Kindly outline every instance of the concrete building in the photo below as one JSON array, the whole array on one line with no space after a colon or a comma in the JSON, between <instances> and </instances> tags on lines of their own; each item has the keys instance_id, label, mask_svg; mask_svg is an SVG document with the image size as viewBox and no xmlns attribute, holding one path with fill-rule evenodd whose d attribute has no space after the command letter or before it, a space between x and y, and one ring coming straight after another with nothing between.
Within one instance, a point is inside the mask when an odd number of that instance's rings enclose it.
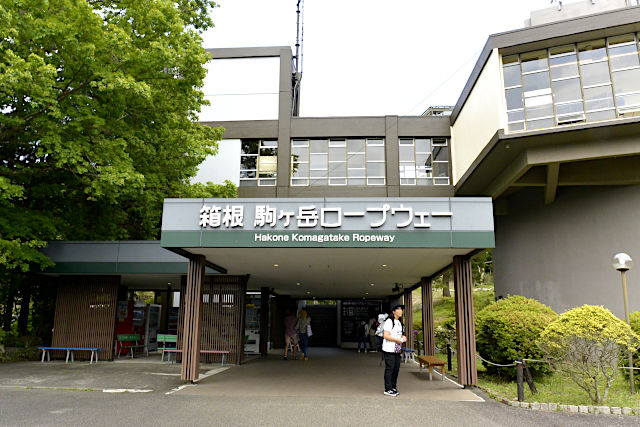
<instances>
[{"instance_id":1,"label":"concrete building","mask_svg":"<svg viewBox=\"0 0 640 427\"><path fill-rule=\"evenodd\" d=\"M622 316L617 273L609 266L614 252L640 253L640 227L632 209L640 205L640 58L639 53L640 7L626 3L594 6L591 1L532 14L529 27L490 36L455 108L435 107L418 116L350 117L299 117L301 75L295 70L290 47L212 49L211 69L243 74L246 85L211 94L214 104L200 116L203 124L226 128L221 146L234 160L221 166L214 157L201 165L199 179L207 181L213 170L232 167L239 184L239 199L165 200L161 244L143 249L142 243L125 242L102 245L86 242L51 245L46 252L58 265L49 273L58 277L61 288L99 274L113 306L123 288L181 292L179 342L183 350L183 380L197 379L201 344L234 349L237 364L243 361L247 291L260 295L260 353L266 353L267 343L280 344L281 319L288 300L339 299L335 343L347 343L349 312L367 311L371 300L376 310L401 297L410 305L412 288L422 287L425 351L434 352L431 279L450 266L454 267L460 384L476 384L475 343L470 257L479 249L494 247L496 295L518 294L536 298L558 311L586 303L603 304ZM634 272L630 272L632 310L640 307L640 291L634 290ZM59 317L73 319L59 293ZM257 63L269 70L256 77Z\"/></svg>"}]
</instances>

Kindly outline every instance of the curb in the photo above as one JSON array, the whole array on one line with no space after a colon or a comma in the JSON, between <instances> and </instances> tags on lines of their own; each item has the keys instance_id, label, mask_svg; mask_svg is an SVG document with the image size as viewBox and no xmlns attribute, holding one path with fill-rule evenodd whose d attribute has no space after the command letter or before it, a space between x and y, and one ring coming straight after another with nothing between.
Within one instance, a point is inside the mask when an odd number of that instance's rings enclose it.
<instances>
[{"instance_id":1,"label":"curb","mask_svg":"<svg viewBox=\"0 0 640 427\"><path fill-rule=\"evenodd\" d=\"M538 411L575 413L590 414L625 415L640 416L640 407L618 407L587 405L570 405L555 403L523 402L508 399L498 395L483 387L477 386L495 400L508 406Z\"/></svg>"}]
</instances>

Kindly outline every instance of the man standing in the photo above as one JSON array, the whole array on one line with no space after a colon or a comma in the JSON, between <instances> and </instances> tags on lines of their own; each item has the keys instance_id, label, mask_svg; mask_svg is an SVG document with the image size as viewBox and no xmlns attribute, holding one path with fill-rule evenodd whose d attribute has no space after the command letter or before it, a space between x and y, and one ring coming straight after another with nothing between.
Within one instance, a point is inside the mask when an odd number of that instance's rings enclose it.
<instances>
[{"instance_id":1,"label":"man standing","mask_svg":"<svg viewBox=\"0 0 640 427\"><path fill-rule=\"evenodd\" d=\"M284 320L285 330L285 346L283 359L287 361L289 346L293 343L293 357L295 360L297 349L298 343L298 339L297 326L298 320L294 313L290 309L287 315Z\"/></svg>"},{"instance_id":2,"label":"man standing","mask_svg":"<svg viewBox=\"0 0 640 427\"><path fill-rule=\"evenodd\" d=\"M385 369L384 376L385 388L384 395L396 397L399 394L397 388L397 380L401 363L401 354L402 344L406 342L407 338L402 334L403 326L400 320L405 306L398 304L392 307L389 317L384 323L383 332L383 339L382 349L385 362Z\"/></svg>"}]
</instances>

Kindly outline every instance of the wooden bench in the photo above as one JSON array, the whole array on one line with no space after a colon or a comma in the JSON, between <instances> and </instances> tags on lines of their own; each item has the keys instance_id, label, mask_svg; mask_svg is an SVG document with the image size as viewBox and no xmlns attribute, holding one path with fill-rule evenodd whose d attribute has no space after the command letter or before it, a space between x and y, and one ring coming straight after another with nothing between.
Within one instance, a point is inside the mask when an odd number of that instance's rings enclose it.
<instances>
[{"instance_id":1,"label":"wooden bench","mask_svg":"<svg viewBox=\"0 0 640 427\"><path fill-rule=\"evenodd\" d=\"M200 350L200 354L221 354L222 356L221 366L225 365L226 358L230 351L218 350ZM168 353L168 363L172 363L171 356L172 353L182 353L182 349L166 349L165 352ZM172 362L175 363L175 360Z\"/></svg>"},{"instance_id":2,"label":"wooden bench","mask_svg":"<svg viewBox=\"0 0 640 427\"><path fill-rule=\"evenodd\" d=\"M441 380L443 381L445 377L445 362L441 360L434 356L424 355L418 355L416 357L420 366L421 371L425 364L429 369L429 380L432 381L432 372L434 366L441 366L441 373L442 375Z\"/></svg>"},{"instance_id":3,"label":"wooden bench","mask_svg":"<svg viewBox=\"0 0 640 427\"><path fill-rule=\"evenodd\" d=\"M118 334L116 342L117 352L118 359L120 357L121 351L124 347L124 349L129 349L132 360L134 357L135 351L137 348L141 348L145 349L148 358L148 352L144 344L137 344L141 339L139 334ZM123 345L124 342L129 342L134 344L127 345Z\"/></svg>"},{"instance_id":4,"label":"wooden bench","mask_svg":"<svg viewBox=\"0 0 640 427\"><path fill-rule=\"evenodd\" d=\"M177 335L163 334L157 334L158 351L162 351L161 357L161 361L165 360L164 359L164 354L169 350L175 350L177 346ZM173 344L170 348L168 344Z\"/></svg>"},{"instance_id":5,"label":"wooden bench","mask_svg":"<svg viewBox=\"0 0 640 427\"><path fill-rule=\"evenodd\" d=\"M98 361L98 351L102 348L95 348L73 347L39 347L37 348L43 351L42 356L41 362L44 363L46 354L47 361L50 361L50 350L66 350L66 358L65 363L69 363L69 358L71 355L71 362L74 363L74 351L91 351L90 365L95 359L95 363L99 362Z\"/></svg>"}]
</instances>

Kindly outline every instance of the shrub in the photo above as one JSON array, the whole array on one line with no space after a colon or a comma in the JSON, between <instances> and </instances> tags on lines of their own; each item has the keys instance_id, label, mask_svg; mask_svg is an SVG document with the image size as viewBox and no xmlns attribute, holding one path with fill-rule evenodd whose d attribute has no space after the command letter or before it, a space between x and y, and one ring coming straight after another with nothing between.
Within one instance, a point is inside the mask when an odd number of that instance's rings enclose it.
<instances>
[{"instance_id":1,"label":"shrub","mask_svg":"<svg viewBox=\"0 0 640 427\"><path fill-rule=\"evenodd\" d=\"M446 348L447 344L451 345L453 349L456 349L456 328L455 317L451 318L448 318L440 324L435 327L435 346L439 349L441 353L446 353Z\"/></svg>"},{"instance_id":2,"label":"shrub","mask_svg":"<svg viewBox=\"0 0 640 427\"><path fill-rule=\"evenodd\" d=\"M619 373L618 361L623 351L634 351L640 339L627 324L616 317L606 308L599 306L585 305L565 312L556 320L548 325L541 335L539 345L550 365L561 375L569 378L587 393L594 403L602 403L606 400L610 386Z\"/></svg>"},{"instance_id":3,"label":"shrub","mask_svg":"<svg viewBox=\"0 0 640 427\"><path fill-rule=\"evenodd\" d=\"M630 321L631 329L640 337L640 311L635 311L630 314ZM636 351L633 355L633 366L636 368L640 368L640 351ZM635 370L634 377L636 388L640 388L640 370ZM622 357L620 362L621 366L628 366L628 356L626 357ZM625 369L626 370L622 370L624 377L628 379L629 377L629 370Z\"/></svg>"},{"instance_id":4,"label":"shrub","mask_svg":"<svg viewBox=\"0 0 640 427\"><path fill-rule=\"evenodd\" d=\"M537 343L541 333L549 323L557 318L557 314L549 307L533 299L529 299L522 296L511 296L500 300L486 307L476 315L476 332L477 350L483 358L498 364L511 364L518 358L535 359L541 359L543 355ZM489 374L502 376L512 380L516 375L516 367L499 367L483 362ZM528 363L532 375L537 376L550 372L547 363Z\"/></svg>"}]
</instances>

